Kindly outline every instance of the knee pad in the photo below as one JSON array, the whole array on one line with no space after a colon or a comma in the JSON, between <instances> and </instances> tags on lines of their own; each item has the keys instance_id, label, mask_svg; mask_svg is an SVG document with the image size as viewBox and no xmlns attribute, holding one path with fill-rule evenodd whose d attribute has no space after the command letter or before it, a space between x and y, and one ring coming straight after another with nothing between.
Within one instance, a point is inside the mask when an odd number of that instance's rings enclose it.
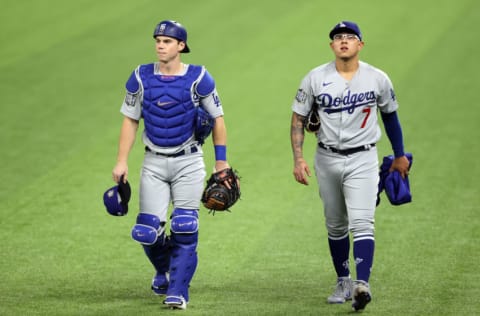
<instances>
[{"instance_id":1,"label":"knee pad","mask_svg":"<svg viewBox=\"0 0 480 316\"><path fill-rule=\"evenodd\" d=\"M137 215L136 224L132 229L131 235L134 240L144 245L153 245L157 241L158 237L163 234L164 229L164 225L157 216L151 214L141 213Z\"/></svg>"},{"instance_id":2,"label":"knee pad","mask_svg":"<svg viewBox=\"0 0 480 316\"><path fill-rule=\"evenodd\" d=\"M197 232L199 224L198 217L198 212L195 210L175 209L172 214L171 221L171 232L179 234L193 234Z\"/></svg>"},{"instance_id":3,"label":"knee pad","mask_svg":"<svg viewBox=\"0 0 480 316\"><path fill-rule=\"evenodd\" d=\"M189 245L196 246L198 238L198 229L199 227L198 214L197 210L175 209L171 217L171 225L172 241L177 244Z\"/></svg>"}]
</instances>

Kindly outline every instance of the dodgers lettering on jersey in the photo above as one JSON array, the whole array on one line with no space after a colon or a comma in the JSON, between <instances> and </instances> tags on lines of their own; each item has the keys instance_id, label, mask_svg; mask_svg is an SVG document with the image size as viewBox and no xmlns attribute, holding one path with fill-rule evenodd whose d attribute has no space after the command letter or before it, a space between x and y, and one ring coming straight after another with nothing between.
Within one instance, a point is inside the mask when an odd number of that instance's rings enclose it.
<instances>
[{"instance_id":1,"label":"dodgers lettering on jersey","mask_svg":"<svg viewBox=\"0 0 480 316\"><path fill-rule=\"evenodd\" d=\"M306 116L314 102L318 105L320 117L320 129L317 134L318 140L327 145L340 149L351 148L374 143L380 139L381 131L378 124L377 109L387 113L395 111L398 107L393 90L392 83L386 74L380 70L364 62L360 62L359 68L353 78L349 81L344 78L336 71L335 62L330 62L314 69L310 72L303 79L292 106L292 110L302 116Z\"/></svg>"},{"instance_id":2,"label":"dodgers lettering on jersey","mask_svg":"<svg viewBox=\"0 0 480 316\"><path fill-rule=\"evenodd\" d=\"M328 113L332 113L340 111L346 111L350 114L352 114L356 107L359 107L367 105L371 102L376 100L375 91L368 91L364 92L352 93L351 90L347 90L346 96L334 96L328 93L322 93L315 97L315 102L322 108L324 108L324 112Z\"/></svg>"}]
</instances>

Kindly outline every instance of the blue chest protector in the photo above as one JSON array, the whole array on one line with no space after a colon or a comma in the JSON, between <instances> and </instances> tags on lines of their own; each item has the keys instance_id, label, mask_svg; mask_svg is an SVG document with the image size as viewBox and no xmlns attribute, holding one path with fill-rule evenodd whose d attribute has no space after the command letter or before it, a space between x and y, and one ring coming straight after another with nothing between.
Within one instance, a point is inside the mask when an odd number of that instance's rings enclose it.
<instances>
[{"instance_id":1,"label":"blue chest protector","mask_svg":"<svg viewBox=\"0 0 480 316\"><path fill-rule=\"evenodd\" d=\"M154 64L148 64L139 66L138 73L144 89L142 109L142 115L144 120L147 137L155 144L162 147L174 147L182 144L194 135L196 119L196 108L198 101L198 96L195 91L195 85L201 78L203 71L203 66L190 65L186 74L182 76L170 76L154 74Z\"/></svg>"}]
</instances>

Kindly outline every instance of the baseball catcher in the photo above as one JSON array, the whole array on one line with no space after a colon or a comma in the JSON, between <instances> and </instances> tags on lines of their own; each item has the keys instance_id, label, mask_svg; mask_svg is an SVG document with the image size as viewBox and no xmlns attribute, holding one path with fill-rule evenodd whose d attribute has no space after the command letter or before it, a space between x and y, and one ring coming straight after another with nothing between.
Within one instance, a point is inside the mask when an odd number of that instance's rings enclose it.
<instances>
[{"instance_id":1,"label":"baseball catcher","mask_svg":"<svg viewBox=\"0 0 480 316\"><path fill-rule=\"evenodd\" d=\"M153 32L154 46L157 57L154 62L140 64L132 72L126 82L126 94L120 110L123 115L122 127L120 132L117 162L112 172L113 181L119 183L121 176L128 177L128 158L135 142L141 121L143 126L142 139L145 150L140 176L139 195L139 212L131 232L132 239L140 244L153 267L155 272L150 284L154 295L165 296L163 302L168 308L185 310L190 299L189 287L196 271L199 258L197 251L200 219L198 214L201 206L201 198L205 187L206 175L202 144L211 133L215 155L214 170L223 170L230 167L227 160L227 134L222 103L216 88L215 80L203 65L189 64L182 62L182 54L191 52L187 42L187 32L184 26L173 20L164 20L157 24ZM235 180L226 186L235 186Z\"/></svg>"},{"instance_id":2,"label":"baseball catcher","mask_svg":"<svg viewBox=\"0 0 480 316\"><path fill-rule=\"evenodd\" d=\"M204 206L215 214L215 211L229 211L229 208L234 205L241 195L239 178L236 172L231 167L218 172L213 173L208 180L202 196L202 202Z\"/></svg>"}]
</instances>

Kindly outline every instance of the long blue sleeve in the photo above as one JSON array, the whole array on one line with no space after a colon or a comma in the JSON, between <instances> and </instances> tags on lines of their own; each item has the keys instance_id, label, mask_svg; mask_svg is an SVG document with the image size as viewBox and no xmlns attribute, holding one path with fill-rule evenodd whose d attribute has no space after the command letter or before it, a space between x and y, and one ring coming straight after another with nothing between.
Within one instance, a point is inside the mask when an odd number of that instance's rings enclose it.
<instances>
[{"instance_id":1,"label":"long blue sleeve","mask_svg":"<svg viewBox=\"0 0 480 316\"><path fill-rule=\"evenodd\" d=\"M398 116L396 111L389 113L381 113L382 121L383 121L386 133L391 143L395 158L396 157L400 157L404 155L404 148L402 131Z\"/></svg>"}]
</instances>

